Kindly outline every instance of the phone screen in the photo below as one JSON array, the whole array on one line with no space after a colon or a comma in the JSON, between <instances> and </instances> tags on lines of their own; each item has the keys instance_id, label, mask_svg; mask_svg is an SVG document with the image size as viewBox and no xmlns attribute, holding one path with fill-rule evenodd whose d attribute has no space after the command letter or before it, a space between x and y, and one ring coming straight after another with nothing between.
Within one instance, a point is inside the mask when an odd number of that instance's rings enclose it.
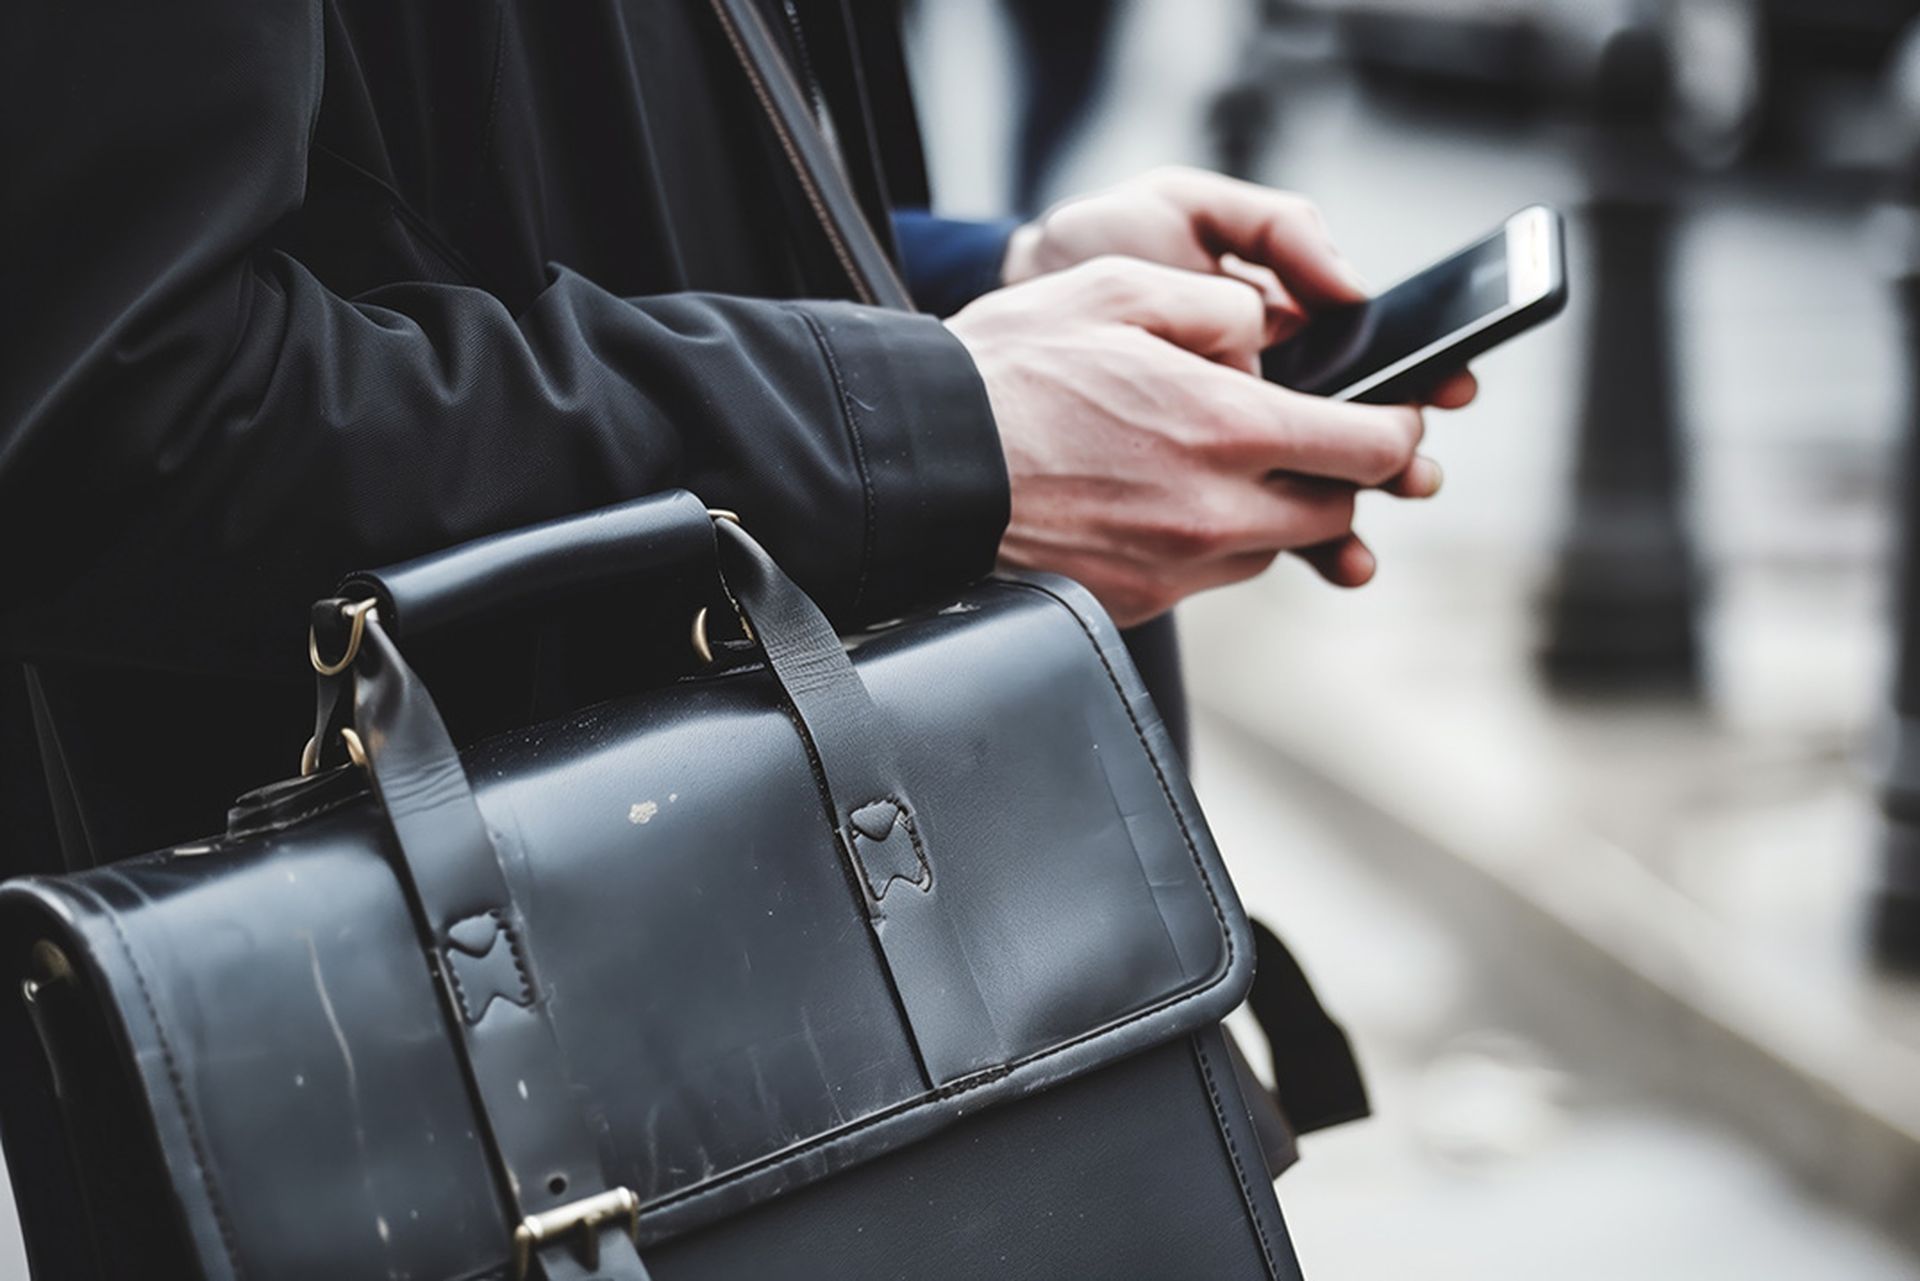
<instances>
[{"instance_id":1,"label":"phone screen","mask_svg":"<svg viewBox=\"0 0 1920 1281\"><path fill-rule=\"evenodd\" d=\"M1264 376L1287 387L1320 395L1335 394L1508 306L1510 300L1507 237L1504 229L1363 303L1317 311L1299 333L1263 353Z\"/></svg>"}]
</instances>

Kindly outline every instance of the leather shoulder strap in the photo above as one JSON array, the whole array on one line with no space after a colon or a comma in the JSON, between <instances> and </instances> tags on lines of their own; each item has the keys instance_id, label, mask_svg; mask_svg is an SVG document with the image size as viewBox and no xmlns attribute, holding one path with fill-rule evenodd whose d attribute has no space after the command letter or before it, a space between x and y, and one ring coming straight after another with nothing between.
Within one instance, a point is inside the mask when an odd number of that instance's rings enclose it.
<instances>
[{"instance_id":1,"label":"leather shoulder strap","mask_svg":"<svg viewBox=\"0 0 1920 1281\"><path fill-rule=\"evenodd\" d=\"M800 188L861 303L903 310L915 310L909 293L835 161L804 92L752 0L708 0L760 106L765 113Z\"/></svg>"}]
</instances>

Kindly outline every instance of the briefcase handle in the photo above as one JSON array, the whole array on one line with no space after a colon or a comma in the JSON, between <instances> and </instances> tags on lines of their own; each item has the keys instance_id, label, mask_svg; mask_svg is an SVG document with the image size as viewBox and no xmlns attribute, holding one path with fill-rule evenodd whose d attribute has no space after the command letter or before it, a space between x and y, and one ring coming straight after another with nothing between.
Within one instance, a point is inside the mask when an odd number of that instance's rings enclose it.
<instances>
[{"instance_id":1,"label":"briefcase handle","mask_svg":"<svg viewBox=\"0 0 1920 1281\"><path fill-rule=\"evenodd\" d=\"M500 615L622 581L645 582L672 573L717 582L716 549L712 516L701 500L684 490L670 491L481 538L388 567L349 574L337 590L336 597L349 602L372 600L388 636L403 641L480 617ZM316 607L315 667L345 670L339 658L321 658L321 637L330 630L338 605L325 601Z\"/></svg>"},{"instance_id":2,"label":"briefcase handle","mask_svg":"<svg viewBox=\"0 0 1920 1281\"><path fill-rule=\"evenodd\" d=\"M516 1275L550 1277L562 1251L601 1261L600 1275L627 1281L646 1278L629 1236L638 1224L639 1200L609 1177L550 1024L537 951L458 754L429 692L401 656L394 636L401 621L414 634L489 609L707 559L761 654L815 769L825 816L850 859L872 915L897 880L927 888L932 875L888 726L823 613L734 519L679 491L490 538L347 580L348 590L370 594L321 602L315 612L345 620L348 639L336 656L322 656L317 635L309 646L320 683L315 735L302 766L312 768L339 701L350 700L352 728L344 733L354 765L365 770L393 835L394 864L459 1045L493 1173L515 1234ZM470 994L457 982L462 958L484 957L503 946L513 961L517 992ZM958 1018L943 1007L941 1026L914 1029L930 1038ZM964 1028L977 1045L991 1028Z\"/></svg>"}]
</instances>

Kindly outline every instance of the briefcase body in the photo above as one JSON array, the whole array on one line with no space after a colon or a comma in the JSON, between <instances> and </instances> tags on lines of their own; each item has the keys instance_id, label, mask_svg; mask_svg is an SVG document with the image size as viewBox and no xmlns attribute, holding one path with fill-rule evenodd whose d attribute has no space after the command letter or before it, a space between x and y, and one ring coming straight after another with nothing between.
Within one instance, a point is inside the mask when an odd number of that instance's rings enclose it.
<instances>
[{"instance_id":1,"label":"briefcase body","mask_svg":"<svg viewBox=\"0 0 1920 1281\"><path fill-rule=\"evenodd\" d=\"M679 493L492 539L358 580L320 612L313 658L326 674L309 767L328 759L346 707L352 760L242 799L225 834L77 875L16 881L0 890L0 1034L8 1156L38 1276L476 1280L480 1278L1292 1277L1293 1256L1217 1026L1251 979L1248 928L1177 759L1109 621L1083 590L1058 578L990 579L841 645L808 601L737 528ZM454 752L424 688L399 655L410 635L613 580L635 589L688 571L726 585L696 626L714 660L688 676ZM730 647L705 639L735 607L745 637Z\"/></svg>"}]
</instances>

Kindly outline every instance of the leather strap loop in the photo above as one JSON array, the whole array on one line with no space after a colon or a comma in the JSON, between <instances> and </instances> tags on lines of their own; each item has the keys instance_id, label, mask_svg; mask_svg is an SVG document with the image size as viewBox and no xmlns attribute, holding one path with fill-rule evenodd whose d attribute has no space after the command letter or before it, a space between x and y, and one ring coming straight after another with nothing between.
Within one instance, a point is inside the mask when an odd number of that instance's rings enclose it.
<instances>
[{"instance_id":1,"label":"leather strap loop","mask_svg":"<svg viewBox=\"0 0 1920 1281\"><path fill-rule=\"evenodd\" d=\"M389 820L400 854L396 865L457 1038L510 1221L563 1208L611 1189L595 1140L576 1099L548 1013L525 927L454 746L434 704L377 620L369 620L354 673L354 719L365 744L374 791ZM557 1239L534 1255L534 1274L549 1281L590 1275L610 1281L645 1281L647 1274L629 1237L596 1225L598 1266L586 1273L569 1256L579 1243Z\"/></svg>"},{"instance_id":2,"label":"leather strap loop","mask_svg":"<svg viewBox=\"0 0 1920 1281\"><path fill-rule=\"evenodd\" d=\"M942 1085L1003 1060L1005 1047L972 977L972 967L953 923L938 901L939 861L916 817L889 724L874 704L831 625L814 604L740 527L722 521L716 528L725 583L755 635L816 764L826 810L852 869L930 1086Z\"/></svg>"}]
</instances>

